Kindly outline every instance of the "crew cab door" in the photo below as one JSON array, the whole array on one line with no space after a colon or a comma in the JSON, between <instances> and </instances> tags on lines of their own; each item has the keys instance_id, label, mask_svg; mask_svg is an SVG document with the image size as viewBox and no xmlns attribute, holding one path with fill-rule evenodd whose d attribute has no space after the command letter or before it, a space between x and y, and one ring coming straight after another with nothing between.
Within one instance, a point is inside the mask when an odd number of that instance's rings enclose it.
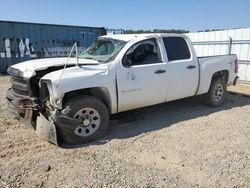
<instances>
[{"instance_id":1,"label":"crew cab door","mask_svg":"<svg viewBox=\"0 0 250 188\"><path fill-rule=\"evenodd\" d=\"M118 67L117 72L118 103L118 110L119 112L123 111L151 105L159 103L165 102L167 93L167 84L166 63L162 59L158 41L154 38L138 42L131 47L129 49L125 54L122 59L122 61Z\"/></svg>"},{"instance_id":2,"label":"crew cab door","mask_svg":"<svg viewBox=\"0 0 250 188\"><path fill-rule=\"evenodd\" d=\"M186 38L181 36L179 37L167 36L169 37L163 37L163 41L165 48L168 60L167 67L169 79L169 85L168 92L167 101L183 98L195 95L198 86L199 78L199 64L193 48L191 44L191 41Z\"/></svg>"}]
</instances>

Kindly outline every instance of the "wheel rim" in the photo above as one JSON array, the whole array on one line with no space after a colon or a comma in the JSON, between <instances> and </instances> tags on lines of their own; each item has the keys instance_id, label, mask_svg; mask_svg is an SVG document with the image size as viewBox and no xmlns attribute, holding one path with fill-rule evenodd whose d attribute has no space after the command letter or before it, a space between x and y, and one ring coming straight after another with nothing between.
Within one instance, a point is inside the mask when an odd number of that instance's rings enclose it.
<instances>
[{"instance_id":1,"label":"wheel rim","mask_svg":"<svg viewBox=\"0 0 250 188\"><path fill-rule=\"evenodd\" d=\"M223 85L219 83L219 85L218 83L215 87L214 94L214 100L217 102L221 101L222 97L223 99L224 92Z\"/></svg>"},{"instance_id":2,"label":"wheel rim","mask_svg":"<svg viewBox=\"0 0 250 188\"><path fill-rule=\"evenodd\" d=\"M75 134L82 137L86 137L91 135L97 131L100 125L101 120L100 119L100 114L95 109L91 108L83 108L77 112L74 116L74 119L78 120L80 122L79 126L76 127L74 131Z\"/></svg>"}]
</instances>

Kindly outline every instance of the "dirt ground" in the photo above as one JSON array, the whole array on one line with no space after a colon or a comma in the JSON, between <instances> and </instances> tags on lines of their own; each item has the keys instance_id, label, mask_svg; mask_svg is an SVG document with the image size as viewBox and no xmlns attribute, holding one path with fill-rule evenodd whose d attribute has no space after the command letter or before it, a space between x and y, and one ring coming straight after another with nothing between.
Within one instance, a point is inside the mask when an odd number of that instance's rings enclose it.
<instances>
[{"instance_id":1,"label":"dirt ground","mask_svg":"<svg viewBox=\"0 0 250 188\"><path fill-rule=\"evenodd\" d=\"M109 132L104 138L92 143L73 147L65 146L59 148L40 139L33 130L28 129L17 121L7 116L6 109L5 93L9 85L9 77L0 77L0 187L250 187L250 98L239 95L229 95L224 105L218 108L211 108L203 105L198 98L191 98L168 103L119 114L113 117Z\"/></svg>"},{"instance_id":2,"label":"dirt ground","mask_svg":"<svg viewBox=\"0 0 250 188\"><path fill-rule=\"evenodd\" d=\"M250 96L250 85L246 84L239 84L235 86L232 86L228 87L228 90L232 92L241 94L245 95Z\"/></svg>"}]
</instances>

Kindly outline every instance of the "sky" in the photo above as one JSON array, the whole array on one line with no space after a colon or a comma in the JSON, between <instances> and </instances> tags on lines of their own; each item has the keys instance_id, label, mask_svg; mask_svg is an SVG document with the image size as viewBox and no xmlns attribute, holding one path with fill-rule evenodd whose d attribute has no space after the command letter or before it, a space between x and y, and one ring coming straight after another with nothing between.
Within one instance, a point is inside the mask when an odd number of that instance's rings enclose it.
<instances>
[{"instance_id":1,"label":"sky","mask_svg":"<svg viewBox=\"0 0 250 188\"><path fill-rule=\"evenodd\" d=\"M185 29L193 32L208 29L220 29L243 28L250 27L250 0L125 0L121 1L117 0L91 0L89 1L81 0L0 0L0 20L16 21L40 23L71 25L103 27L113 29L132 29L137 30L141 29L145 30L152 29Z\"/></svg>"}]
</instances>

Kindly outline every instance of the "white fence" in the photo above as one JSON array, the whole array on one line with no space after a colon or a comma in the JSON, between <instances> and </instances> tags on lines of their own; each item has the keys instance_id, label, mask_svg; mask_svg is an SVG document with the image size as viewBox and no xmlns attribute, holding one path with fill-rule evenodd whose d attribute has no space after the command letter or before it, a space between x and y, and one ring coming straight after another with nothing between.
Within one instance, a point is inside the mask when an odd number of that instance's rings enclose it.
<instances>
[{"instance_id":1,"label":"white fence","mask_svg":"<svg viewBox=\"0 0 250 188\"><path fill-rule=\"evenodd\" d=\"M224 55L227 54L237 54L238 58L240 61L239 76L241 81L250 83L250 28L246 28L244 29L235 29L218 31L206 32L189 33L187 34L190 38L193 44L195 49L198 56Z\"/></svg>"}]
</instances>

